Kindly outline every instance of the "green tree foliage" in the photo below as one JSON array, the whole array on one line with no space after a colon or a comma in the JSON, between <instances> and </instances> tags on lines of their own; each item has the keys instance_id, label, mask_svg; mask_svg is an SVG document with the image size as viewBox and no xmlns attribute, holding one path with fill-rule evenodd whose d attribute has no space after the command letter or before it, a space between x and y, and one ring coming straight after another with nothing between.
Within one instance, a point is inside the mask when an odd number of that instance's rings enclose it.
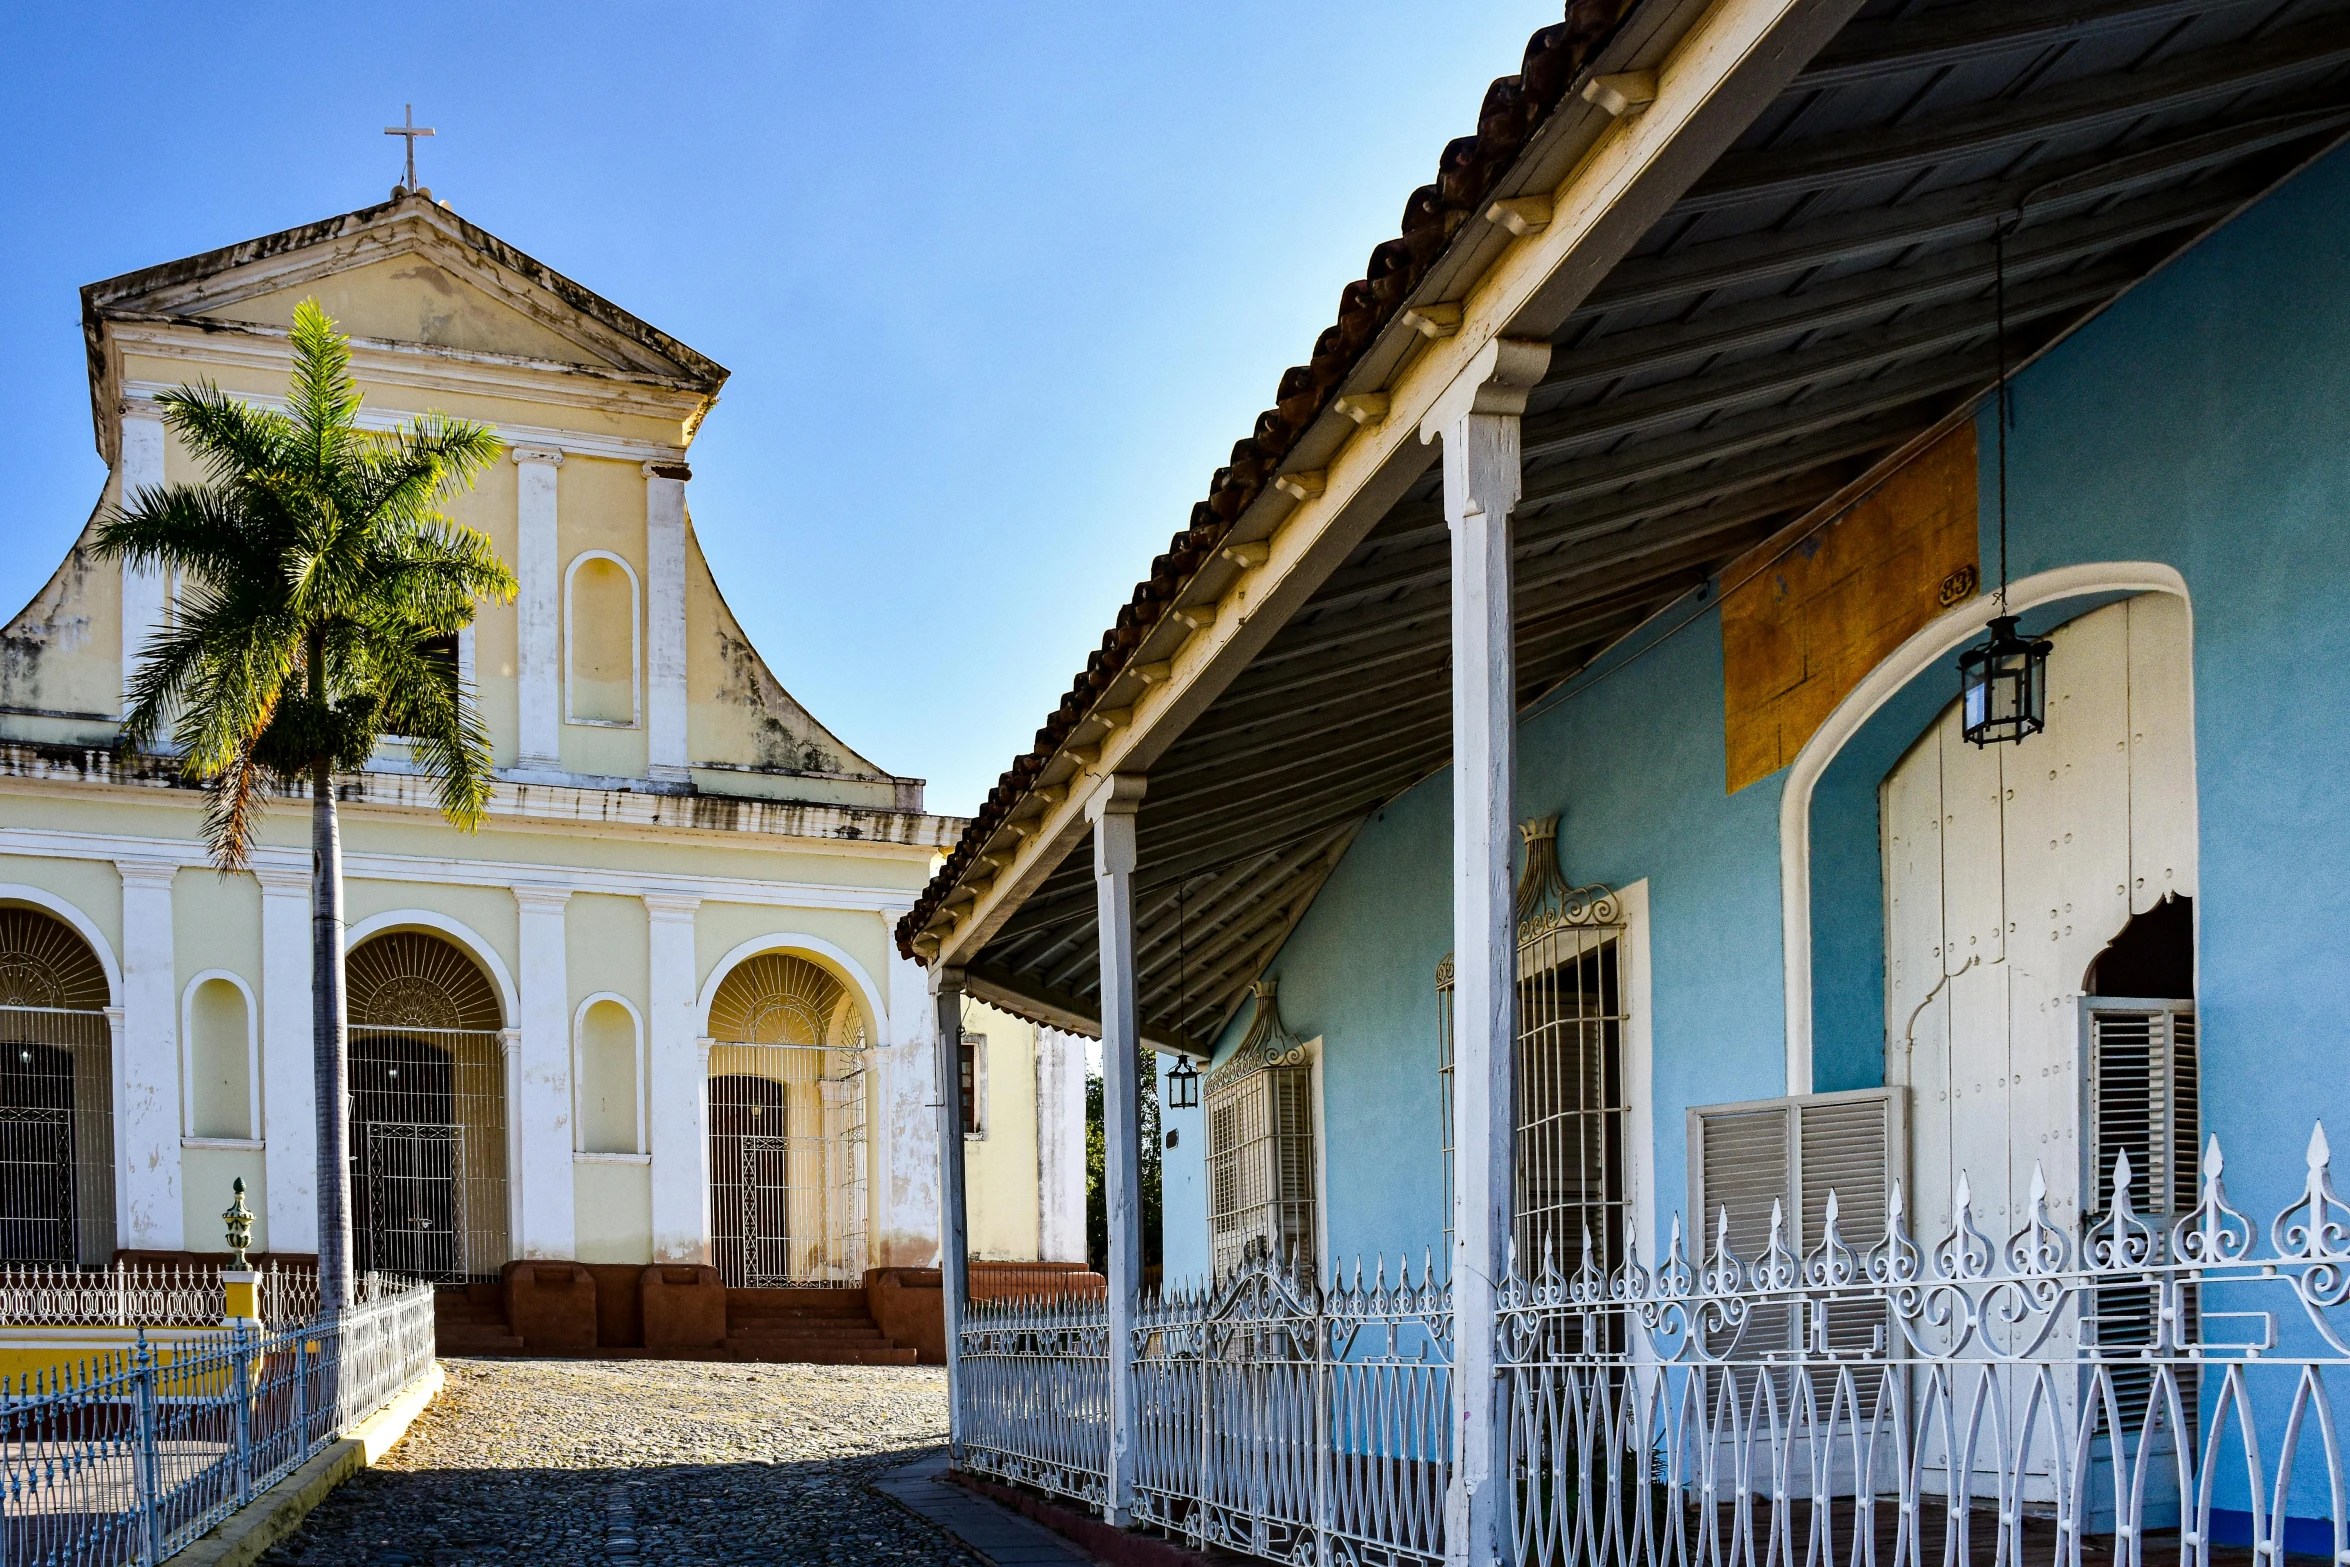
<instances>
[{"instance_id":1,"label":"green tree foliage","mask_svg":"<svg viewBox=\"0 0 2350 1567\"><path fill-rule=\"evenodd\" d=\"M442 646L472 621L477 599L512 600L516 584L485 536L441 513L503 450L488 426L429 414L392 431L362 431L347 342L314 300L302 303L292 322L293 373L286 412L244 404L208 383L162 394L165 422L204 469L205 479L128 494L97 531L100 556L177 575L181 587L171 623L149 642L131 686L125 740L146 747L168 730L186 774L209 790L206 829L215 861L225 869L244 864L259 821L265 776L310 783L362 765L383 734L408 737L451 822L476 825L492 791L490 739Z\"/></svg>"},{"instance_id":2,"label":"green tree foliage","mask_svg":"<svg viewBox=\"0 0 2350 1567\"><path fill-rule=\"evenodd\" d=\"M1142 1261L1145 1269L1161 1267L1163 1258L1162 1136L1157 1085L1156 1051L1141 1049L1138 1077L1140 1101L1141 1175L1139 1201L1142 1225ZM1107 1208L1105 1194L1106 1151L1104 1113L1104 1077L1098 1072L1087 1074L1087 1237L1089 1264L1096 1272L1104 1270L1108 1253Z\"/></svg>"},{"instance_id":3,"label":"green tree foliage","mask_svg":"<svg viewBox=\"0 0 2350 1567\"><path fill-rule=\"evenodd\" d=\"M453 646L481 599L511 601L517 585L485 536L442 513L503 450L488 426L429 414L390 431L363 430L347 342L314 299L297 307L290 334L294 368L284 413L240 402L208 383L163 394L164 421L203 469L204 479L125 494L97 530L98 555L178 579L173 619L148 642L128 687L125 745L147 749L168 731L184 774L207 790L205 828L213 860L224 871L247 863L271 781L308 788L311 799L314 1069L321 1109L318 1172L320 1304L331 1311L349 1300L350 1208L341 872L334 773L361 768L385 734L407 738L449 821L468 831L478 824L493 791L491 746L472 694L459 677Z\"/></svg>"}]
</instances>

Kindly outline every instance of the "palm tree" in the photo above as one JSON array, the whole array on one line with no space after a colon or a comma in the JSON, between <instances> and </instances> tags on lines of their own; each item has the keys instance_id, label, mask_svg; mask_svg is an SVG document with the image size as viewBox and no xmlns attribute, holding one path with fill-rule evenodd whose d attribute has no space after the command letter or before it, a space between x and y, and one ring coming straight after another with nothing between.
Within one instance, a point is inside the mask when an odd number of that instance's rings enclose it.
<instances>
[{"instance_id":1,"label":"palm tree","mask_svg":"<svg viewBox=\"0 0 2350 1567\"><path fill-rule=\"evenodd\" d=\"M207 789L204 825L212 861L225 872L245 865L272 782L288 794L307 783L312 817L312 970L321 1308L334 1311L350 1300L350 1203L342 891L334 773L361 768L385 734L409 738L448 819L463 830L477 827L493 788L487 731L447 649L482 599L511 601L516 582L482 533L451 521L439 508L470 486L503 447L487 426L429 414L391 432L362 430L347 341L313 299L295 311L289 405L283 413L243 403L206 384L162 394L165 422L206 471L205 482L139 490L102 521L94 543L100 556L175 573L181 586L170 624L151 638L130 687L125 744L144 749L167 731L184 773Z\"/></svg>"}]
</instances>

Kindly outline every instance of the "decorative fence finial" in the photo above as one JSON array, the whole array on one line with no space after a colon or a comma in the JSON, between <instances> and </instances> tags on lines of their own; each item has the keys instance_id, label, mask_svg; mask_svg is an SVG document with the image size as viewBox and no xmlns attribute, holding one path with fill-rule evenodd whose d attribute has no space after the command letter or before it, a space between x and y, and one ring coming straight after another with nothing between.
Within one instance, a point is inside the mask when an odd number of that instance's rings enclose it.
<instances>
[{"instance_id":1,"label":"decorative fence finial","mask_svg":"<svg viewBox=\"0 0 2350 1567\"><path fill-rule=\"evenodd\" d=\"M241 1271L250 1270L247 1252L252 1242L252 1228L255 1216L245 1202L245 1182L239 1177L233 1181L233 1202L221 1215L227 1227L226 1240L232 1255L232 1268Z\"/></svg>"}]
</instances>

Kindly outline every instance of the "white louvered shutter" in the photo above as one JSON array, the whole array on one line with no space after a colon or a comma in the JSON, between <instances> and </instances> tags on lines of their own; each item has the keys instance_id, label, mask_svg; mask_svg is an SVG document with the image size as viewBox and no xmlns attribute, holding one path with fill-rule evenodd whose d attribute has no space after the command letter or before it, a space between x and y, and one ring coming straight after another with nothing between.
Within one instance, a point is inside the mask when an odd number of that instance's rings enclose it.
<instances>
[{"instance_id":1,"label":"white louvered shutter","mask_svg":"<svg viewBox=\"0 0 2350 1567\"><path fill-rule=\"evenodd\" d=\"M2143 1216L2171 1216L2195 1206L2200 1128L2195 1010L2193 1001L2119 1001L2088 999L2088 1100L2084 1144L2089 1156L2090 1198L2083 1206L2100 1215L2111 1208L2111 1182L2117 1157L2126 1152L2132 1169L2131 1196L2134 1209Z\"/></svg>"},{"instance_id":2,"label":"white louvered shutter","mask_svg":"<svg viewBox=\"0 0 2350 1567\"><path fill-rule=\"evenodd\" d=\"M2087 1061L2083 1147L2087 1164L2083 1183L2092 1194L2083 1204L2093 1224L2111 1210L2112 1180L2119 1156L2126 1154L2131 1168L2130 1194L2133 1210L2158 1232L2196 1203L2200 1125L2195 1003L2193 1001L2087 999ZM2108 1348L2152 1344L2159 1301L2151 1286L2126 1283L2097 1289L2088 1340ZM2126 1352L2110 1372L2118 1413L2127 1428L2142 1418L2151 1394L2151 1370L2129 1363ZM2199 1295L2191 1286L2182 1294L2183 1334L2192 1340L2199 1316ZM2194 1414L2196 1387L2190 1381L2180 1389L2190 1419Z\"/></svg>"},{"instance_id":3,"label":"white louvered shutter","mask_svg":"<svg viewBox=\"0 0 2350 1567\"><path fill-rule=\"evenodd\" d=\"M1800 1258L1822 1242L1828 1193L1838 1195L1840 1236L1858 1257L1883 1238L1891 1189L1906 1156L1901 1093L1875 1089L1692 1108L1688 1115L1694 1242L1710 1258L1721 1212L1728 1211L1730 1247L1751 1268L1767 1249L1773 1203L1784 1206L1783 1243ZM1866 1348L1876 1337L1879 1315L1867 1306L1830 1306L1829 1343L1839 1350ZM1796 1325L1783 1307L1756 1312L1742 1347L1756 1349L1794 1343Z\"/></svg>"}]
</instances>

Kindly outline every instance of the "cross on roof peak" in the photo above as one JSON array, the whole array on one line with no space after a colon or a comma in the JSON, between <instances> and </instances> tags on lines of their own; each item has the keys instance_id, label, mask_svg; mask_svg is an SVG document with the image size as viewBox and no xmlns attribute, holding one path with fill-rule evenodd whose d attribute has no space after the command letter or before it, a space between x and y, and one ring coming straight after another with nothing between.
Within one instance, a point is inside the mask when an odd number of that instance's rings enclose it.
<instances>
[{"instance_id":1,"label":"cross on roof peak","mask_svg":"<svg viewBox=\"0 0 2350 1567\"><path fill-rule=\"evenodd\" d=\"M384 135L406 137L405 177L403 184L395 191L395 195L420 191L417 181L414 158L416 138L435 136L435 128L417 127L413 124L413 104L404 105L404 122L402 126L385 128Z\"/></svg>"}]
</instances>

